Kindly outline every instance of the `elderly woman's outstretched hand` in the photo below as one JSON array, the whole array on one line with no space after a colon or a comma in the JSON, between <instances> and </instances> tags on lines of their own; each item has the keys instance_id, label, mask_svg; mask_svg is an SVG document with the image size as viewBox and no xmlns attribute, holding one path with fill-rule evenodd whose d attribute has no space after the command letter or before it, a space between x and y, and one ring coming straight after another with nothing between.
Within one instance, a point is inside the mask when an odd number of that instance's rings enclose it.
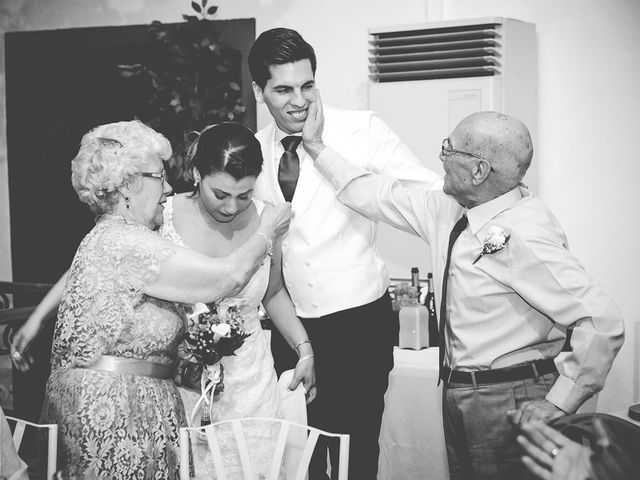
<instances>
[{"instance_id":1,"label":"elderly woman's outstretched hand","mask_svg":"<svg viewBox=\"0 0 640 480\"><path fill-rule=\"evenodd\" d=\"M284 235L288 230L291 218L292 218L291 203L282 203L277 205L273 205L267 204L263 210L260 219L260 225L259 230L271 237L278 237Z\"/></svg>"},{"instance_id":2,"label":"elderly woman's outstretched hand","mask_svg":"<svg viewBox=\"0 0 640 480\"><path fill-rule=\"evenodd\" d=\"M10 345L11 353L11 361L18 370L24 372L28 370L34 362L30 352L30 346L41 329L40 324L37 320L34 320L30 317L14 335Z\"/></svg>"}]
</instances>

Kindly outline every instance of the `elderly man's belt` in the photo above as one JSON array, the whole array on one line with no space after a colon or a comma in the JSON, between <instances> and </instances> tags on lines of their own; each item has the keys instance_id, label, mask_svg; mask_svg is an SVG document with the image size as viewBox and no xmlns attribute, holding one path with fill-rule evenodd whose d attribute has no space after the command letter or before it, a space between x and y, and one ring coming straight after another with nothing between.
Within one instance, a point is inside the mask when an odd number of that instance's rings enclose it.
<instances>
[{"instance_id":1,"label":"elderly man's belt","mask_svg":"<svg viewBox=\"0 0 640 480\"><path fill-rule=\"evenodd\" d=\"M489 370L471 371L452 370L445 366L443 370L443 375L441 379L446 383L487 384L509 382L530 378L535 378L539 376L557 371L553 358L548 358L517 366Z\"/></svg>"}]
</instances>

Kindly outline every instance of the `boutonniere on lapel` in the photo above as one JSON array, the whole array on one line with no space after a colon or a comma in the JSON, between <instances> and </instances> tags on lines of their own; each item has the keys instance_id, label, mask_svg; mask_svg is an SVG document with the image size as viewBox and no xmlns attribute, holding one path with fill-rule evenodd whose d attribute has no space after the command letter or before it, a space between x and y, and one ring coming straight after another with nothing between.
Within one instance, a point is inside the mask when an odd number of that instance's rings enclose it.
<instances>
[{"instance_id":1,"label":"boutonniere on lapel","mask_svg":"<svg viewBox=\"0 0 640 480\"><path fill-rule=\"evenodd\" d=\"M473 264L479 261L484 255L496 253L504 248L510 237L510 234L506 232L496 225L489 227L487 237L484 239L483 250L474 261Z\"/></svg>"}]
</instances>

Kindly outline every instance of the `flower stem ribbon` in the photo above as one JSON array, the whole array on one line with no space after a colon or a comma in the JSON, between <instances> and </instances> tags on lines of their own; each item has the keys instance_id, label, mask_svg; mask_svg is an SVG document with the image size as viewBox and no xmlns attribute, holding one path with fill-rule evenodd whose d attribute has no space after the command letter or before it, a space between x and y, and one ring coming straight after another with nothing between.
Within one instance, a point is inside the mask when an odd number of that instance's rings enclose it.
<instances>
[{"instance_id":1,"label":"flower stem ribbon","mask_svg":"<svg viewBox=\"0 0 640 480\"><path fill-rule=\"evenodd\" d=\"M201 385L201 396L197 401L190 415L190 425L195 425L195 420L199 411L202 406L206 405L209 414L209 418L212 418L213 404L214 398L216 394L216 386L222 382L222 365L218 363L214 365L207 365L203 371Z\"/></svg>"}]
</instances>

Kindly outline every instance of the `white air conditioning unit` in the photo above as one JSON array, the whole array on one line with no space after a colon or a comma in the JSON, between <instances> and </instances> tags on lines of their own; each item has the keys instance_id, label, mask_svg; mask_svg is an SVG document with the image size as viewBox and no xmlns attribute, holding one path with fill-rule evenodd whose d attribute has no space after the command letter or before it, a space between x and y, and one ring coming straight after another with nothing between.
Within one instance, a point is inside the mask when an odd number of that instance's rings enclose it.
<instances>
[{"instance_id":1,"label":"white air conditioning unit","mask_svg":"<svg viewBox=\"0 0 640 480\"><path fill-rule=\"evenodd\" d=\"M530 128L535 148L537 124L537 54L535 25L513 19L497 18L469 19L370 29L368 108L380 114L383 119L431 170L443 173L439 153L442 142L462 118L476 111L492 109L520 118ZM424 277L431 267L425 242L381 224L378 235L379 251L387 263L392 277L408 278L411 266L419 266ZM524 181L535 192L537 184L534 160Z\"/></svg>"}]
</instances>

